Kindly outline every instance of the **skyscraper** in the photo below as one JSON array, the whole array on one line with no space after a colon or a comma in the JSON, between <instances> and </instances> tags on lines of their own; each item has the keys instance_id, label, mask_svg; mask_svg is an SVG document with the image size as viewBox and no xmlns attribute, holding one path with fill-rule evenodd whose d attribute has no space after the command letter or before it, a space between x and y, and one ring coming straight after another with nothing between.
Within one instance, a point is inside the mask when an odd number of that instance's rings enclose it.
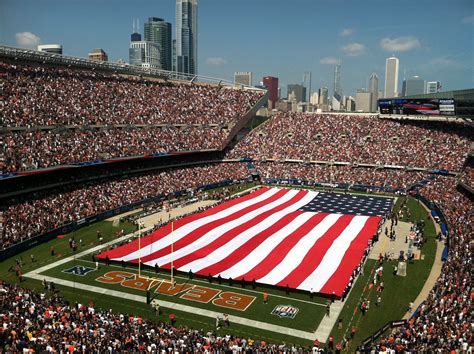
<instances>
[{"instance_id":1,"label":"skyscraper","mask_svg":"<svg viewBox=\"0 0 474 354\"><path fill-rule=\"evenodd\" d=\"M427 94L436 93L441 91L441 83L438 81L428 81L426 87L426 92Z\"/></svg>"},{"instance_id":2,"label":"skyscraper","mask_svg":"<svg viewBox=\"0 0 474 354\"><path fill-rule=\"evenodd\" d=\"M158 45L160 52L160 59L161 69L166 70L172 70L172 34L171 23L165 22L162 18L154 17L150 17L144 25L144 40L150 42L156 43Z\"/></svg>"},{"instance_id":3,"label":"skyscraper","mask_svg":"<svg viewBox=\"0 0 474 354\"><path fill-rule=\"evenodd\" d=\"M306 89L303 85L299 84L290 84L287 86L287 90L288 100L292 93L294 93L296 101L297 102L303 102L305 101L306 93Z\"/></svg>"},{"instance_id":4,"label":"skyscraper","mask_svg":"<svg viewBox=\"0 0 474 354\"><path fill-rule=\"evenodd\" d=\"M198 73L197 56L198 49L197 40L197 0L176 0L176 65L177 71L181 73L196 74Z\"/></svg>"},{"instance_id":5,"label":"skyscraper","mask_svg":"<svg viewBox=\"0 0 474 354\"><path fill-rule=\"evenodd\" d=\"M269 103L268 105L270 109L276 108L275 107L276 103L278 100L278 77L267 76L263 78L263 85L268 89L269 93Z\"/></svg>"},{"instance_id":6,"label":"skyscraper","mask_svg":"<svg viewBox=\"0 0 474 354\"><path fill-rule=\"evenodd\" d=\"M399 59L395 57L391 57L386 59L385 82L384 97L389 98L398 97L398 79L399 63Z\"/></svg>"},{"instance_id":7,"label":"skyscraper","mask_svg":"<svg viewBox=\"0 0 474 354\"><path fill-rule=\"evenodd\" d=\"M378 76L375 72L371 74L369 81L369 91L371 94L371 99L370 112L376 112L377 110L378 89L379 81Z\"/></svg>"},{"instance_id":8,"label":"skyscraper","mask_svg":"<svg viewBox=\"0 0 474 354\"><path fill-rule=\"evenodd\" d=\"M132 65L140 66L144 68L151 69L151 68L158 69L161 67L160 62L160 53L159 48L157 44L153 42L143 41L131 41L129 49L129 63Z\"/></svg>"},{"instance_id":9,"label":"skyscraper","mask_svg":"<svg viewBox=\"0 0 474 354\"><path fill-rule=\"evenodd\" d=\"M252 85L252 73L250 72L235 72L234 75L234 83L236 84L240 84L250 86Z\"/></svg>"},{"instance_id":10,"label":"skyscraper","mask_svg":"<svg viewBox=\"0 0 474 354\"><path fill-rule=\"evenodd\" d=\"M172 42L172 71L175 72L177 71L177 66L176 68L177 63L176 56L176 39L173 39Z\"/></svg>"},{"instance_id":11,"label":"skyscraper","mask_svg":"<svg viewBox=\"0 0 474 354\"><path fill-rule=\"evenodd\" d=\"M404 81L404 90L402 90L402 92L403 96L407 96L424 94L425 92L425 80L424 80L418 76L413 76L413 77Z\"/></svg>"},{"instance_id":12,"label":"skyscraper","mask_svg":"<svg viewBox=\"0 0 474 354\"><path fill-rule=\"evenodd\" d=\"M341 82L341 64L337 63L335 67L334 72L333 94L333 96L337 96L340 98L342 97Z\"/></svg>"},{"instance_id":13,"label":"skyscraper","mask_svg":"<svg viewBox=\"0 0 474 354\"><path fill-rule=\"evenodd\" d=\"M322 105L327 105L328 103L328 88L326 87L321 87L319 90L319 104Z\"/></svg>"},{"instance_id":14,"label":"skyscraper","mask_svg":"<svg viewBox=\"0 0 474 354\"><path fill-rule=\"evenodd\" d=\"M345 100L345 108L347 112L351 112L355 111L356 105L355 99L351 96L347 96Z\"/></svg>"},{"instance_id":15,"label":"skyscraper","mask_svg":"<svg viewBox=\"0 0 474 354\"><path fill-rule=\"evenodd\" d=\"M362 112L369 112L371 108L372 97L372 93L364 89L358 89L356 93L356 97L355 102L356 100L355 106L356 110Z\"/></svg>"},{"instance_id":16,"label":"skyscraper","mask_svg":"<svg viewBox=\"0 0 474 354\"><path fill-rule=\"evenodd\" d=\"M305 88L306 92L306 96L304 97L304 101L307 102L309 102L310 97L311 93L311 83L312 73L309 71L308 71L304 73L303 78L303 85Z\"/></svg>"}]
</instances>

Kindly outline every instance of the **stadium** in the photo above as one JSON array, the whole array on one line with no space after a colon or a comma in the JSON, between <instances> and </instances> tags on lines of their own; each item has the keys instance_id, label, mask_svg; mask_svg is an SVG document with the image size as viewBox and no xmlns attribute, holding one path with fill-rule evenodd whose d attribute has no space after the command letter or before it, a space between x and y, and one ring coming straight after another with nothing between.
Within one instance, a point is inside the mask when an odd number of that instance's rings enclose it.
<instances>
[{"instance_id":1,"label":"stadium","mask_svg":"<svg viewBox=\"0 0 474 354\"><path fill-rule=\"evenodd\" d=\"M203 77L182 75L0 46L2 140L0 280L1 284L0 343L5 352L33 351L72 352L334 352L376 351L411 352L468 350L472 345L471 270L474 178L473 132L471 119L457 116L433 119L394 114L277 113L255 127L256 112L268 99L268 90Z\"/></svg>"}]
</instances>

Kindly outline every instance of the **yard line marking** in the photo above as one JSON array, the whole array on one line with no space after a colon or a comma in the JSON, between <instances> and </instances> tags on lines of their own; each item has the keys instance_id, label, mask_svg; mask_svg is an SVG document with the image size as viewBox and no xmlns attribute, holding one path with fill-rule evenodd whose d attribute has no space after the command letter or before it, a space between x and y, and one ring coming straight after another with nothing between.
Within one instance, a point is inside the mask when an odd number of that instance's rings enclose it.
<instances>
[{"instance_id":1,"label":"yard line marking","mask_svg":"<svg viewBox=\"0 0 474 354\"><path fill-rule=\"evenodd\" d=\"M52 281L56 284L109 296L130 300L137 302L144 303L146 302L146 297L100 287L83 284L48 276L43 276L35 272L30 272L24 276L26 277L38 280ZM249 319L233 315L229 315L229 319L231 323L235 323L250 327L262 329L269 331L301 338L309 340L314 340L315 336L321 338L321 336L316 333L299 330ZM170 302L160 299L159 302L160 306L172 309L179 311L191 313L215 319L217 316L221 316L223 312L212 311L176 303Z\"/></svg>"},{"instance_id":2,"label":"yard line marking","mask_svg":"<svg viewBox=\"0 0 474 354\"><path fill-rule=\"evenodd\" d=\"M279 298L287 300L292 300L310 304L323 307L326 307L326 305L318 302L313 302L306 300L295 298L274 294L269 294L270 296ZM243 291L259 294L263 296L264 292L246 288L242 288ZM240 290L239 286L231 286L223 284L219 284L219 287L223 287L235 290ZM142 273L155 274L157 279L161 279L157 274L152 271L142 270ZM193 281L205 284L209 284L209 282L204 280L197 279L193 279ZM80 259L75 260L78 261L95 264L93 262L88 260ZM112 267L124 269L121 266L112 264L107 267ZM176 275L175 278L185 279L188 280L188 277ZM127 268L127 271L135 272L137 270L133 268ZM169 278L162 278L165 280L169 280ZM215 284L214 282L210 285ZM235 283L238 284L238 282Z\"/></svg>"}]
</instances>

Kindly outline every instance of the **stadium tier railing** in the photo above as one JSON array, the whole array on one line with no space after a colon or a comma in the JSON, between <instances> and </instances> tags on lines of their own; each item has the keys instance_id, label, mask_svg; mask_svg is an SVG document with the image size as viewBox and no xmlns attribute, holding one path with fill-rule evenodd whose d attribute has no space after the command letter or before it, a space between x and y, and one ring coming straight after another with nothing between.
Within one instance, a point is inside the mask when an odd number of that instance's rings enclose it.
<instances>
[{"instance_id":1,"label":"stadium tier railing","mask_svg":"<svg viewBox=\"0 0 474 354\"><path fill-rule=\"evenodd\" d=\"M363 167L383 169L392 169L410 171L432 173L432 174L451 175L455 176L459 174L445 169L433 169L421 167L406 166L400 165L386 165L365 163L349 162L345 161L323 160L310 160L288 159L282 159L268 158L264 157L259 159L255 159L252 157L241 157L240 160L243 161L268 162L289 163L299 163L320 165L331 166L340 166Z\"/></svg>"}]
</instances>

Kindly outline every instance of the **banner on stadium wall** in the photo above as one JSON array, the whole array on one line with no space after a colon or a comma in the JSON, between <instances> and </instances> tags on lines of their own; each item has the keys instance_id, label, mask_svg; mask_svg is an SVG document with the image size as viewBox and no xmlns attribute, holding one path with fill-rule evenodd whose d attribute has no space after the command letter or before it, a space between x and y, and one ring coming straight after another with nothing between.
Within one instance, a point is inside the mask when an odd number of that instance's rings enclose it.
<instances>
[{"instance_id":1,"label":"banner on stadium wall","mask_svg":"<svg viewBox=\"0 0 474 354\"><path fill-rule=\"evenodd\" d=\"M396 98L394 99L382 99L378 100L378 104L381 114L419 115L431 116L436 115L455 115L455 100L450 98L444 98L440 99L434 98L422 98L418 99L400 98Z\"/></svg>"}]
</instances>

